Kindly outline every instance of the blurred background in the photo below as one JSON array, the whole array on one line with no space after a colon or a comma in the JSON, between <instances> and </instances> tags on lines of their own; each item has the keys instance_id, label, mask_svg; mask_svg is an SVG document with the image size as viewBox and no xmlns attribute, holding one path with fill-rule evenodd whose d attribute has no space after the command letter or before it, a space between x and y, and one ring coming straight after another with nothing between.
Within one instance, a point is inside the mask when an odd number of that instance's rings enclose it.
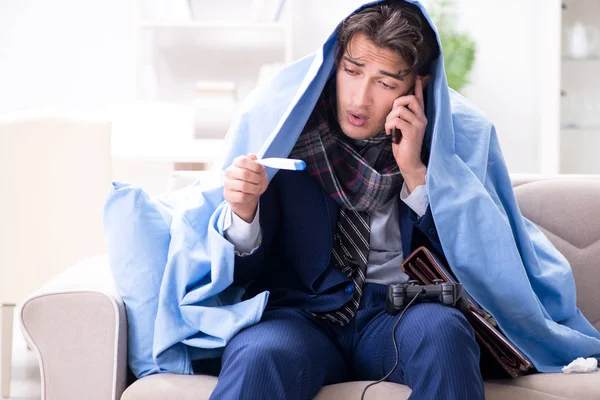
<instances>
[{"instance_id":1,"label":"blurred background","mask_svg":"<svg viewBox=\"0 0 600 400\"><path fill-rule=\"evenodd\" d=\"M244 99L256 86L272 77L282 67L317 50L343 17L362 4L361 0L114 0L92 1L58 0L0 0L0 182L0 283L2 396L8 398L10 357L13 353L13 397L23 399L39 399L40 383L36 358L23 344L11 350L13 311L29 294L74 263L93 254L105 252L101 214L111 180L140 184L151 196L166 192L174 177L196 176L219 157L227 129ZM538 173L599 174L600 165L597 161L600 144L600 0L424 0L440 32L450 86L471 100L495 124L510 173Z\"/></svg>"},{"instance_id":2,"label":"blurred background","mask_svg":"<svg viewBox=\"0 0 600 400\"><path fill-rule=\"evenodd\" d=\"M113 177L146 185L153 193L161 190L171 168L194 169L211 161L239 104L262 79L267 79L281 67L316 50L342 18L363 2L358 0L187 0L86 1L0 0L0 114L39 109L108 119L112 124ZM600 168L595 161L600 135L600 0L430 0L425 2L442 31L451 84L480 108L495 123L510 172L533 172L598 173Z\"/></svg>"}]
</instances>

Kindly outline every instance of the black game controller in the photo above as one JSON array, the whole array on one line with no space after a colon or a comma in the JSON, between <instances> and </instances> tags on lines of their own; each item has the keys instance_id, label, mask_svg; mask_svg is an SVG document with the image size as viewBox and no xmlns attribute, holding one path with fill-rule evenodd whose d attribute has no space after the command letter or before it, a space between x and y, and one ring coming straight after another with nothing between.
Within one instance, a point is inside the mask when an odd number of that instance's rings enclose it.
<instances>
[{"instance_id":1,"label":"black game controller","mask_svg":"<svg viewBox=\"0 0 600 400\"><path fill-rule=\"evenodd\" d=\"M431 285L420 285L418 281L412 280L402 284L388 284L385 305L387 313L394 315L403 310L412 299L418 295L421 297L414 302L425 301L437 302L444 305L457 308L464 312L468 306L462 285L459 283L449 283L439 279L435 279Z\"/></svg>"}]
</instances>

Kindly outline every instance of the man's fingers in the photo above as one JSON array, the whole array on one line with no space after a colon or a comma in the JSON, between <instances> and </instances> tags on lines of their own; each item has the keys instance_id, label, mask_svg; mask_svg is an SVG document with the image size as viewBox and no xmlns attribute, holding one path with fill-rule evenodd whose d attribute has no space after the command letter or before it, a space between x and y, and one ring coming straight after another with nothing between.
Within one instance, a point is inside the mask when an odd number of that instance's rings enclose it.
<instances>
[{"instance_id":1,"label":"man's fingers","mask_svg":"<svg viewBox=\"0 0 600 400\"><path fill-rule=\"evenodd\" d=\"M260 196L265 191L268 184L268 177L265 168L256 162L256 155L250 154L251 155L237 157L231 166L226 169L226 178L224 182L224 197L230 204L234 204L245 207L252 204L256 204Z\"/></svg>"},{"instance_id":2,"label":"man's fingers","mask_svg":"<svg viewBox=\"0 0 600 400\"><path fill-rule=\"evenodd\" d=\"M233 160L233 165L239 168L247 169L258 174L262 173L264 171L264 167L251 158L247 156L240 156Z\"/></svg>"},{"instance_id":3,"label":"man's fingers","mask_svg":"<svg viewBox=\"0 0 600 400\"><path fill-rule=\"evenodd\" d=\"M420 104L421 108L424 108L424 104L423 83L423 79L419 76L416 77L415 88L415 96Z\"/></svg>"},{"instance_id":4,"label":"man's fingers","mask_svg":"<svg viewBox=\"0 0 600 400\"><path fill-rule=\"evenodd\" d=\"M401 106L408 107L412 112L418 116L424 115L423 108L419 102L416 96L412 95L407 96L403 96L396 99L393 104L393 109Z\"/></svg>"},{"instance_id":5,"label":"man's fingers","mask_svg":"<svg viewBox=\"0 0 600 400\"><path fill-rule=\"evenodd\" d=\"M385 127L386 134L391 134L391 130L394 128L399 129L402 133L404 137L405 133L409 133L410 131L411 124L399 118L395 118L386 122Z\"/></svg>"},{"instance_id":6,"label":"man's fingers","mask_svg":"<svg viewBox=\"0 0 600 400\"><path fill-rule=\"evenodd\" d=\"M387 117L386 122L392 120L396 118L400 118L408 122L413 125L417 126L421 122L418 116L404 106L399 106L401 107L394 108Z\"/></svg>"},{"instance_id":7,"label":"man's fingers","mask_svg":"<svg viewBox=\"0 0 600 400\"><path fill-rule=\"evenodd\" d=\"M240 180L235 180L229 179L224 182L224 186L225 190L239 192L256 196L260 194L261 190L261 186L257 184L252 183Z\"/></svg>"},{"instance_id":8,"label":"man's fingers","mask_svg":"<svg viewBox=\"0 0 600 400\"><path fill-rule=\"evenodd\" d=\"M260 173L256 173L250 170L233 166L226 169L226 177L229 179L245 181L254 184L260 184L263 179L264 171Z\"/></svg>"}]
</instances>

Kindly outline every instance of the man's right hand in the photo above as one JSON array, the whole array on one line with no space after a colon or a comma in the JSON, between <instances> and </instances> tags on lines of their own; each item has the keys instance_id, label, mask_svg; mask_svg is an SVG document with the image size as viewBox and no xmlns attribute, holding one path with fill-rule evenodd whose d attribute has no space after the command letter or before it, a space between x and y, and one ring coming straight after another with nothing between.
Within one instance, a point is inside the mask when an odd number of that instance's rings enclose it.
<instances>
[{"instance_id":1,"label":"man's right hand","mask_svg":"<svg viewBox=\"0 0 600 400\"><path fill-rule=\"evenodd\" d=\"M268 178L264 166L256 162L257 158L253 153L249 155L237 157L233 162L226 170L226 176L224 184L224 197L235 214L247 223L251 223L255 216L260 196L264 193L268 185Z\"/></svg>"}]
</instances>

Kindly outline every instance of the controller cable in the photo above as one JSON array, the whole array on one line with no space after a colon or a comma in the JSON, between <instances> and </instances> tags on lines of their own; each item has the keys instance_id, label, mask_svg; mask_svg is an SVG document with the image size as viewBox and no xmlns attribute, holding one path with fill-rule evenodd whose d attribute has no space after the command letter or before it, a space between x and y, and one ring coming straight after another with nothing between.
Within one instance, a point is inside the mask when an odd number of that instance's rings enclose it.
<instances>
[{"instance_id":1,"label":"controller cable","mask_svg":"<svg viewBox=\"0 0 600 400\"><path fill-rule=\"evenodd\" d=\"M375 382L368 384L364 389L361 396L361 400L364 400L364 397L368 388L386 380L395 370L399 363L399 353L398 346L396 341L395 332L398 325L403 316L409 307L418 299L425 293L425 289L423 289L417 293L413 299L408 303L401 313L393 327L392 332L392 336L396 357L395 363L392 369L382 378Z\"/></svg>"}]
</instances>

